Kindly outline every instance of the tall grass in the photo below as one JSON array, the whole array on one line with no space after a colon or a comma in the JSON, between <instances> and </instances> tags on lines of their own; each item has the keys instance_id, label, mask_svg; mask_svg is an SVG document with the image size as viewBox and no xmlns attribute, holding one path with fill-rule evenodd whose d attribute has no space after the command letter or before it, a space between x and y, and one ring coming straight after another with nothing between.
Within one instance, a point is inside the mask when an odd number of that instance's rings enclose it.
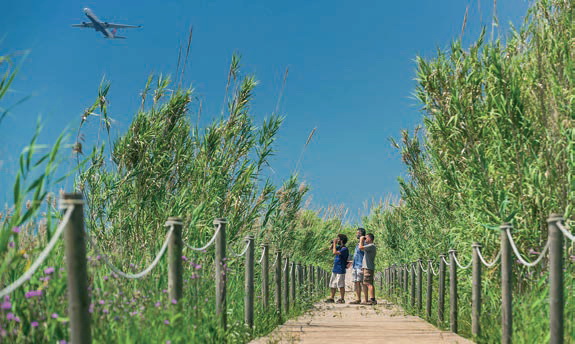
<instances>
[{"instance_id":1,"label":"tall grass","mask_svg":"<svg viewBox=\"0 0 575 344\"><path fill-rule=\"evenodd\" d=\"M205 243L213 234L212 220L216 217L227 217L228 250L239 252L247 234L255 235L257 244L266 242L301 263L326 266L330 257L325 245L343 225L337 218L320 219L317 212L302 209L308 187L294 175L278 186L265 179L265 169L271 165L275 140L283 118L274 113L259 126L249 108L257 82L254 77L241 75L238 58L234 57L230 71L225 114L203 129L193 122L194 93L191 89L172 88L169 77L150 77L141 95L142 102L128 130L117 138L110 136L111 122L107 99L111 86L105 82L100 85L96 101L84 111L73 148L78 164L74 189L84 193L86 230L96 239L99 250L110 256L111 261L125 271L141 270L159 249L165 234L164 223L168 216L182 216L184 220L184 240L193 247ZM144 279L124 280L108 269L93 247L88 247L93 338L95 342L142 343L172 342L177 343L199 342L206 343L243 342L268 332L287 318L299 314L309 307L314 300L309 297L298 297L298 305L279 320L274 305L265 311L261 301L261 272L256 268L256 326L252 331L243 324L243 259L237 258L227 261L229 329L222 331L215 320L213 249L204 252L184 252L184 297L175 304L167 295L167 267L164 261ZM37 156L35 135L29 147L21 156L21 168L14 186L14 206L1 218L0 249L2 264L0 287L7 285L22 274L44 246L59 217L53 195L49 193L63 139L59 139L48 154ZM0 340L18 343L54 342L68 340L66 273L61 242L49 257L43 270L2 302L0 313ZM28 182L32 167L45 167L39 178ZM87 131L94 120L96 134ZM86 142L84 137L98 137L96 142Z\"/></svg>"},{"instance_id":2,"label":"tall grass","mask_svg":"<svg viewBox=\"0 0 575 344\"><path fill-rule=\"evenodd\" d=\"M436 257L450 249L457 249L464 263L471 257L471 243L476 241L482 244L488 257L493 257L499 248L499 224L509 220L516 226L513 235L525 255L532 249L539 251L547 237L546 219L551 212L560 212L572 225L575 196L575 43L575 7L572 1L542 0L532 6L521 28L513 31L505 41L486 42L484 32L469 49L464 49L459 41L454 42L448 51L439 51L436 57L430 60L418 59L418 84L416 93L425 113L423 130L418 129L412 134L404 131L400 140L392 143L400 150L409 174L407 179L400 179L401 200L375 207L365 220L367 227L377 228L382 255L382 264ZM548 332L546 272L539 269L528 269L515 265L514 290L515 338L545 338ZM499 342L499 321L494 321L498 313L500 295L497 269L486 272L483 342ZM566 286L567 292L566 315L573 314L573 247L569 246ZM469 335L469 303L462 302L460 314L463 324L463 333ZM464 272L460 279L460 292L465 300L469 300L470 277ZM566 338L575 339L575 326L572 316L566 316Z\"/></svg>"}]
</instances>

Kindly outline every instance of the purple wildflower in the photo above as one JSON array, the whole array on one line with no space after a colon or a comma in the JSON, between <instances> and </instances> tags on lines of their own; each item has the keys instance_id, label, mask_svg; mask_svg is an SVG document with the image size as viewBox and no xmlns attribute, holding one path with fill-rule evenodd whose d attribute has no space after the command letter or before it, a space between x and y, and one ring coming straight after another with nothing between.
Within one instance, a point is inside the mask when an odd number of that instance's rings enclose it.
<instances>
[{"instance_id":1,"label":"purple wildflower","mask_svg":"<svg viewBox=\"0 0 575 344\"><path fill-rule=\"evenodd\" d=\"M167 293L167 290L165 289L161 291L164 293Z\"/></svg>"},{"instance_id":2,"label":"purple wildflower","mask_svg":"<svg viewBox=\"0 0 575 344\"><path fill-rule=\"evenodd\" d=\"M56 313L53 313L51 316L51 318L56 319L60 316Z\"/></svg>"},{"instance_id":3,"label":"purple wildflower","mask_svg":"<svg viewBox=\"0 0 575 344\"><path fill-rule=\"evenodd\" d=\"M34 291L29 291L25 293L25 297L28 299L34 297L41 296L42 294L42 290L36 290Z\"/></svg>"},{"instance_id":4,"label":"purple wildflower","mask_svg":"<svg viewBox=\"0 0 575 344\"><path fill-rule=\"evenodd\" d=\"M184 261L188 261L188 258L186 256L182 256L182 260Z\"/></svg>"},{"instance_id":5,"label":"purple wildflower","mask_svg":"<svg viewBox=\"0 0 575 344\"><path fill-rule=\"evenodd\" d=\"M105 300L100 300L97 302L101 305L104 305L105 304Z\"/></svg>"},{"instance_id":6,"label":"purple wildflower","mask_svg":"<svg viewBox=\"0 0 575 344\"><path fill-rule=\"evenodd\" d=\"M8 245L11 249L12 248L15 246L15 243L11 241L11 243L10 241Z\"/></svg>"},{"instance_id":7,"label":"purple wildflower","mask_svg":"<svg viewBox=\"0 0 575 344\"><path fill-rule=\"evenodd\" d=\"M34 321L32 323L31 321L31 326L34 327L38 327L39 323L38 325L38 322Z\"/></svg>"},{"instance_id":8,"label":"purple wildflower","mask_svg":"<svg viewBox=\"0 0 575 344\"><path fill-rule=\"evenodd\" d=\"M160 302L156 302L155 305L155 307L160 307L161 305L161 303Z\"/></svg>"},{"instance_id":9,"label":"purple wildflower","mask_svg":"<svg viewBox=\"0 0 575 344\"><path fill-rule=\"evenodd\" d=\"M15 233L20 233L21 230L20 227L13 227L12 232Z\"/></svg>"},{"instance_id":10,"label":"purple wildflower","mask_svg":"<svg viewBox=\"0 0 575 344\"><path fill-rule=\"evenodd\" d=\"M108 309L104 309L103 312L104 314L108 314L109 313Z\"/></svg>"},{"instance_id":11,"label":"purple wildflower","mask_svg":"<svg viewBox=\"0 0 575 344\"><path fill-rule=\"evenodd\" d=\"M44 273L48 275L53 273L55 270L55 268L53 267L49 267L45 269L44 272Z\"/></svg>"},{"instance_id":12,"label":"purple wildflower","mask_svg":"<svg viewBox=\"0 0 575 344\"><path fill-rule=\"evenodd\" d=\"M164 324L169 325L170 323L170 321L166 319L165 321L164 319Z\"/></svg>"},{"instance_id":13,"label":"purple wildflower","mask_svg":"<svg viewBox=\"0 0 575 344\"><path fill-rule=\"evenodd\" d=\"M103 277L103 278L106 282L109 278L107 275Z\"/></svg>"},{"instance_id":14,"label":"purple wildflower","mask_svg":"<svg viewBox=\"0 0 575 344\"><path fill-rule=\"evenodd\" d=\"M8 301L6 301L1 304L0 308L5 310L7 309L11 309L12 306L10 302Z\"/></svg>"},{"instance_id":15,"label":"purple wildflower","mask_svg":"<svg viewBox=\"0 0 575 344\"><path fill-rule=\"evenodd\" d=\"M9 320L14 320L15 318L14 314L10 312L11 313L8 313L6 317L8 321Z\"/></svg>"},{"instance_id":16,"label":"purple wildflower","mask_svg":"<svg viewBox=\"0 0 575 344\"><path fill-rule=\"evenodd\" d=\"M198 270L202 268L202 265L198 264L199 265L195 265L195 269Z\"/></svg>"},{"instance_id":17,"label":"purple wildflower","mask_svg":"<svg viewBox=\"0 0 575 344\"><path fill-rule=\"evenodd\" d=\"M60 339L59 344L67 344L67 341L65 340L61 340Z\"/></svg>"},{"instance_id":18,"label":"purple wildflower","mask_svg":"<svg viewBox=\"0 0 575 344\"><path fill-rule=\"evenodd\" d=\"M532 248L529 250L529 254L534 255L540 255L540 252L536 251Z\"/></svg>"},{"instance_id":19,"label":"purple wildflower","mask_svg":"<svg viewBox=\"0 0 575 344\"><path fill-rule=\"evenodd\" d=\"M176 305L178 301L176 299L172 299L171 302L171 303L175 305L175 303Z\"/></svg>"}]
</instances>

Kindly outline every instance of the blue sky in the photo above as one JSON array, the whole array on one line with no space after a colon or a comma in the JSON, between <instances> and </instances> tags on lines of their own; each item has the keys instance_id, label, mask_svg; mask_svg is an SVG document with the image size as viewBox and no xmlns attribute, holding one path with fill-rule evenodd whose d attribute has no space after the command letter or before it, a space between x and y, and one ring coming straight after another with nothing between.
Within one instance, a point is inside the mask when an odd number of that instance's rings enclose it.
<instances>
[{"instance_id":1,"label":"blue sky","mask_svg":"<svg viewBox=\"0 0 575 344\"><path fill-rule=\"evenodd\" d=\"M203 102L202 123L219 116L225 89L227 71L232 53L239 52L242 56L243 72L255 74L259 82L252 111L259 123L275 110L285 68L289 66L289 75L279 111L287 117L277 140L278 151L273 161L272 178L278 183L293 172L310 130L318 128L301 161L301 176L311 187L311 208L343 204L350 209L351 214L365 213L364 202L399 194L397 177L406 174L398 153L389 143L389 137L398 137L401 129L412 129L423 121L420 106L413 97L416 56L433 57L438 49L445 49L460 35L464 14L469 5L469 13L464 39L465 46L477 38L482 26L491 27L492 1L439 0L387 1L203 1L35 1L7 1L0 13L0 54L29 50L8 98L0 102L0 107L6 107L23 96L32 96L0 124L0 204L9 199L18 154L32 136L37 118L41 115L44 126L41 143L51 143L64 128L77 128L83 110L94 101L100 80L105 76L112 84L110 92L110 114L117 122L112 130L117 135L125 131L139 105L139 94L149 73L175 73L179 45L185 42L190 25L194 27L193 41L184 84L192 85ZM144 26L140 29L118 31L128 40L107 40L94 30L74 28L70 24L88 21L81 10L89 6L101 20ZM498 0L497 11L502 34L507 30L509 21L519 25L529 5L527 0Z\"/></svg>"}]
</instances>

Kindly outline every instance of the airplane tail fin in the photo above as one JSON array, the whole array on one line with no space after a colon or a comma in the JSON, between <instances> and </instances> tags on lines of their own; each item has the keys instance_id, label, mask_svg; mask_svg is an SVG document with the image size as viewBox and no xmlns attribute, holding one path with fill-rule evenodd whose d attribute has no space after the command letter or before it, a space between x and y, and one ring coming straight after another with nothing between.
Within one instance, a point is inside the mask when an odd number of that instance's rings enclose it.
<instances>
[{"instance_id":1,"label":"airplane tail fin","mask_svg":"<svg viewBox=\"0 0 575 344\"><path fill-rule=\"evenodd\" d=\"M116 35L117 29L113 29L112 32L114 40L115 39L126 39L126 37L122 36L120 36Z\"/></svg>"}]
</instances>

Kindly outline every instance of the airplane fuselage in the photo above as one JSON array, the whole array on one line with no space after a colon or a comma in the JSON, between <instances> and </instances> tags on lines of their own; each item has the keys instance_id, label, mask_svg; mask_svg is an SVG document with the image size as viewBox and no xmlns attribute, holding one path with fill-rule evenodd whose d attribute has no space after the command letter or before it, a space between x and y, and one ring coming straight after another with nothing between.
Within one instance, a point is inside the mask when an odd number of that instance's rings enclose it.
<instances>
[{"instance_id":1,"label":"airplane fuselage","mask_svg":"<svg viewBox=\"0 0 575 344\"><path fill-rule=\"evenodd\" d=\"M100 32L107 38L114 38L114 34L107 29L102 25L102 21L99 20L96 16L89 8L85 8L84 11L85 14L88 18L93 23L94 27L95 30Z\"/></svg>"}]
</instances>

